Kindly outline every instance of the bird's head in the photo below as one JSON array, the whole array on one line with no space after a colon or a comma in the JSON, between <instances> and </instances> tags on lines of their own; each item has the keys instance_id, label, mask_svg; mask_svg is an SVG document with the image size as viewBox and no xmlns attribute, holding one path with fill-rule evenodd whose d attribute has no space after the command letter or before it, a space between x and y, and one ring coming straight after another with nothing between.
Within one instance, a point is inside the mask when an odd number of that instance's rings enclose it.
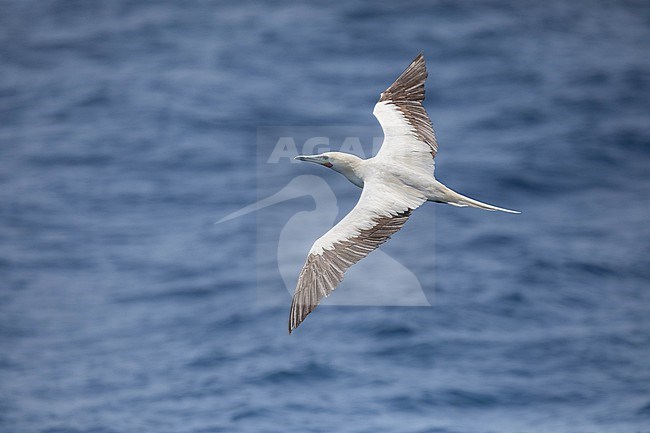
<instances>
[{"instance_id":1,"label":"bird's head","mask_svg":"<svg viewBox=\"0 0 650 433\"><path fill-rule=\"evenodd\" d=\"M355 163L353 162L360 159L354 155L338 152L326 152L318 155L299 155L294 158L298 160L316 163L335 170L340 171Z\"/></svg>"},{"instance_id":2,"label":"bird's head","mask_svg":"<svg viewBox=\"0 0 650 433\"><path fill-rule=\"evenodd\" d=\"M342 174L343 175L354 184L360 187L363 187L364 183L360 169L364 160L352 154L337 152L327 152L317 155L299 155L294 158L298 160L316 163L324 166Z\"/></svg>"}]
</instances>

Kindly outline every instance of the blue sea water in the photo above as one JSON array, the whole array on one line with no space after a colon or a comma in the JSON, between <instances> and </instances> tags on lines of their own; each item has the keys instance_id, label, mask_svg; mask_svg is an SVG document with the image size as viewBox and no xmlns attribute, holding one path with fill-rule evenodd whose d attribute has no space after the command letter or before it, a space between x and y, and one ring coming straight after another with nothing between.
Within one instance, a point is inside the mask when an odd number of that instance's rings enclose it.
<instances>
[{"instance_id":1,"label":"blue sea water","mask_svg":"<svg viewBox=\"0 0 650 433\"><path fill-rule=\"evenodd\" d=\"M0 0L0 431L9 433L118 432L447 432L650 432L650 55L650 8L646 1L545 1L297 2ZM287 335L288 292L271 305L257 303L260 292L284 287L274 260L258 261L258 225L282 226L287 215L314 207L306 200L289 200L260 222L253 214L216 226L213 222L272 191L260 191L256 168L257 127L342 125L378 128L371 110L380 93L420 50L428 57L427 103L440 144L435 175L454 189L482 200L523 211L519 217L432 204L417 210L405 228L383 247L417 275L433 307L320 307L292 336ZM276 185L299 173L316 173L334 184L344 209L352 206L359 191L318 167L278 166Z\"/></svg>"}]
</instances>

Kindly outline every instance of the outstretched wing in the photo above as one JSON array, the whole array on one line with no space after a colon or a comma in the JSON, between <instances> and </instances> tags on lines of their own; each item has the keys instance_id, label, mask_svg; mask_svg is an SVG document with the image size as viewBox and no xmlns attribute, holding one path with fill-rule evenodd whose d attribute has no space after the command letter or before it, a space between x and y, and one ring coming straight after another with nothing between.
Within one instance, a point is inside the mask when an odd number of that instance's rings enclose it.
<instances>
[{"instance_id":1,"label":"outstretched wing","mask_svg":"<svg viewBox=\"0 0 650 433\"><path fill-rule=\"evenodd\" d=\"M423 55L419 54L409 66L387 90L382 93L379 102L375 105L373 113L381 125L385 138L376 158L384 158L389 159L394 163L402 163L413 169L421 169L430 174L434 171L434 158L438 150L438 146L431 122L422 104L425 97L425 90L424 85L428 75Z\"/></svg>"},{"instance_id":2,"label":"outstretched wing","mask_svg":"<svg viewBox=\"0 0 650 433\"><path fill-rule=\"evenodd\" d=\"M299 326L308 314L315 309L322 298L328 296L342 280L347 269L384 243L403 226L412 211L427 200L418 190L402 185L391 185L387 183L367 181L357 204L343 219L313 244L299 277L296 289L292 301L289 320L289 333Z\"/></svg>"}]
</instances>

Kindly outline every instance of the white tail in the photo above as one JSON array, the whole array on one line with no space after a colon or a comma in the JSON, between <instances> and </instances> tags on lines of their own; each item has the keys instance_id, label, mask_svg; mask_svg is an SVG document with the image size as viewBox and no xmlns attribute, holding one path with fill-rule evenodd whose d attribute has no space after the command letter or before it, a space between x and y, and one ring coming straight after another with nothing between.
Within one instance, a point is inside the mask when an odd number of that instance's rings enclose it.
<instances>
[{"instance_id":1,"label":"white tail","mask_svg":"<svg viewBox=\"0 0 650 433\"><path fill-rule=\"evenodd\" d=\"M516 214L521 213L518 211L502 208L481 202L468 197L462 195L446 187L445 195L444 199L439 201L455 206L460 207L473 207L491 211L499 211Z\"/></svg>"}]
</instances>

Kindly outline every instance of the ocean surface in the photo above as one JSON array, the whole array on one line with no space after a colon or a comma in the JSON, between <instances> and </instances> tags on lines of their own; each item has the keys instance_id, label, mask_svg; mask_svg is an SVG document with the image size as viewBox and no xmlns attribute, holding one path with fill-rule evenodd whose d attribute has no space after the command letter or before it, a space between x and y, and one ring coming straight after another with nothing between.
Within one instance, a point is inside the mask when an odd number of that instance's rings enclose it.
<instances>
[{"instance_id":1,"label":"ocean surface","mask_svg":"<svg viewBox=\"0 0 650 433\"><path fill-rule=\"evenodd\" d=\"M332 2L0 0L0 433L402 432L407 433L650 432L650 7L647 1L359 1ZM336 220L353 206L360 191L337 174L314 165L260 161L267 145L261 127L304 132L358 128L381 135L371 109L381 93L421 50L429 65L426 105L439 141L436 176L453 189L483 201L523 211L519 216L427 204L381 250L417 277L430 307L376 305L320 306L291 336L286 332L290 297L278 263L280 230L293 215L316 210L310 191L217 225L215 221L277 192L299 176L318 176L336 195ZM303 246L288 251L303 258L314 237L304 223ZM372 267L383 291L393 273L381 265ZM300 268L287 267L284 276L295 283ZM345 286L328 299L344 299Z\"/></svg>"}]
</instances>

